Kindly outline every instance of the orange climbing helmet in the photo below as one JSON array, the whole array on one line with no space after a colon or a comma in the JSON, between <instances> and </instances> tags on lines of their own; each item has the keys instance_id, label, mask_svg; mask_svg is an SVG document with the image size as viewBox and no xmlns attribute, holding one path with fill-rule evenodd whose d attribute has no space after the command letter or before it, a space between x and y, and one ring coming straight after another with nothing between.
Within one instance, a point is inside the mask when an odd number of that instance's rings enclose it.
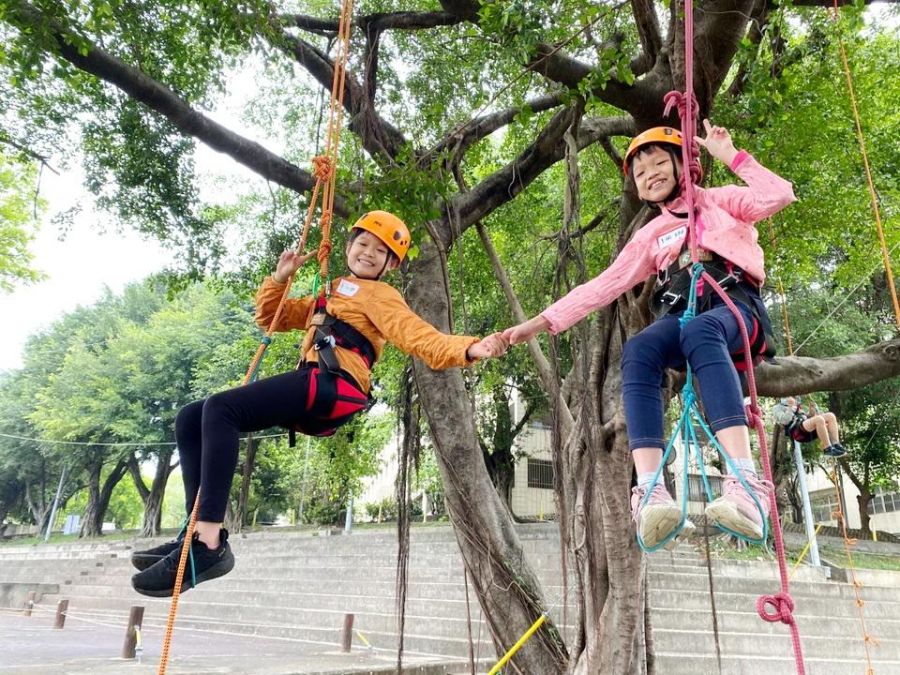
<instances>
[{"instance_id":1,"label":"orange climbing helmet","mask_svg":"<svg viewBox=\"0 0 900 675\"><path fill-rule=\"evenodd\" d=\"M376 210L368 212L358 219L351 229L357 229L369 232L382 241L397 257L400 262L404 259L410 247L411 241L410 231L404 222L395 215L385 211Z\"/></svg>"},{"instance_id":2,"label":"orange climbing helmet","mask_svg":"<svg viewBox=\"0 0 900 675\"><path fill-rule=\"evenodd\" d=\"M634 137L631 142L626 153L623 164L623 170L627 178L631 162L633 158L642 147L653 144L664 144L680 148L683 144L681 132L676 128L662 126L648 129Z\"/></svg>"}]
</instances>

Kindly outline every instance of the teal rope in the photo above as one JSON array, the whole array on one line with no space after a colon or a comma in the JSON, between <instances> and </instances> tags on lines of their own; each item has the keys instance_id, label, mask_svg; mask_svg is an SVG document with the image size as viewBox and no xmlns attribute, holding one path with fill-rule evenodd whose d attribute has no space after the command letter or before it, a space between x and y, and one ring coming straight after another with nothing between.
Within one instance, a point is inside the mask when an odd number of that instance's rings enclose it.
<instances>
[{"instance_id":1,"label":"teal rope","mask_svg":"<svg viewBox=\"0 0 900 675\"><path fill-rule=\"evenodd\" d=\"M642 499L641 508L645 507L673 449L676 438L681 437L683 449L683 486L681 498L681 518L678 525L668 536L652 547L646 546L638 531L637 537L638 545L646 553L651 553L665 546L681 533L687 518L687 497L689 493L689 462L691 454L695 455L707 500L712 502L713 494L704 463L697 432L691 420L698 424L709 441L724 460L729 472L737 478L756 506L763 524L761 539L753 539L718 524L717 529L752 544L766 543L768 536L768 520L759 501L741 472L737 471L733 462L724 450L700 412L693 384L693 370L687 363L685 384L682 390L682 412L665 448L661 462L648 489ZM679 321L681 328L696 316L697 296L697 286L704 269L702 263L695 263L692 269L692 276L687 307Z\"/></svg>"}]
</instances>

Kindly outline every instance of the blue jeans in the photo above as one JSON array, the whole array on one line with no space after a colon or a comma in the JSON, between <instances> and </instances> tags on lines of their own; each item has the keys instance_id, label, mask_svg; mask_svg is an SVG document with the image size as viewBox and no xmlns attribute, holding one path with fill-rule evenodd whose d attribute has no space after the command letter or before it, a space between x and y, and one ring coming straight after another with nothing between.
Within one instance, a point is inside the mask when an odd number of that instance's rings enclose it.
<instances>
[{"instance_id":1,"label":"blue jeans","mask_svg":"<svg viewBox=\"0 0 900 675\"><path fill-rule=\"evenodd\" d=\"M714 432L728 427L747 424L741 382L729 353L742 349L742 340L738 323L729 309L716 297L713 307L689 321L682 331L679 322L681 312L664 316L627 341L624 347L622 362L624 404L630 450L649 446L665 448L662 388L665 369L680 368L689 362L694 371L707 419ZM752 332L754 316L743 303L736 302L748 331Z\"/></svg>"}]
</instances>

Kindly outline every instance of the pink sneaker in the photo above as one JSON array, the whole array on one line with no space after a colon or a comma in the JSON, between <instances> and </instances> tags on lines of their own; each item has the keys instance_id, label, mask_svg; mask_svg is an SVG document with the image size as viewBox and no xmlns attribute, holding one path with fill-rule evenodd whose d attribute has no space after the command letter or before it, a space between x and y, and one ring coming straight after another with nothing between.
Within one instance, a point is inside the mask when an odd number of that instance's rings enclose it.
<instances>
[{"instance_id":1,"label":"pink sneaker","mask_svg":"<svg viewBox=\"0 0 900 675\"><path fill-rule=\"evenodd\" d=\"M682 515L681 510L676 504L661 482L657 482L653 487L646 504L642 504L645 493L645 488L633 487L631 500L632 514L641 540L645 548L653 548L670 535L679 525ZM681 534L686 535L695 529L693 523L686 519ZM677 542L675 537L665 545L667 549L673 548Z\"/></svg>"},{"instance_id":2,"label":"pink sneaker","mask_svg":"<svg viewBox=\"0 0 900 675\"><path fill-rule=\"evenodd\" d=\"M741 534L751 539L761 539L763 534L763 518L768 518L770 510L770 495L774 488L772 482L747 477L746 481L762 508L762 519L758 507L737 477L729 475L724 478L723 495L708 505L705 511L707 517L712 523L721 525L728 529Z\"/></svg>"}]
</instances>

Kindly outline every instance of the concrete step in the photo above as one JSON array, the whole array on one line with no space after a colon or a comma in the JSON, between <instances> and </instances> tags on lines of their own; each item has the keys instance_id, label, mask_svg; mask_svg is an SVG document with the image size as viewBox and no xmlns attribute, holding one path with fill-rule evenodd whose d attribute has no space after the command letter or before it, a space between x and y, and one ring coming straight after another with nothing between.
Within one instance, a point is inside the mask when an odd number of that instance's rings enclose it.
<instances>
[{"instance_id":1,"label":"concrete step","mask_svg":"<svg viewBox=\"0 0 900 675\"><path fill-rule=\"evenodd\" d=\"M792 651L789 655L773 654L768 650L761 654L757 649L746 653L726 655L722 657L722 675L795 675L797 670ZM681 649L676 652L657 652L657 671L669 675L691 675L719 673L715 655L689 653L689 649ZM812 675L852 675L865 673L866 660L852 657L835 657L817 658L804 655L805 671ZM895 675L900 673L900 661L875 658L873 662L873 672L883 675Z\"/></svg>"}]
</instances>

